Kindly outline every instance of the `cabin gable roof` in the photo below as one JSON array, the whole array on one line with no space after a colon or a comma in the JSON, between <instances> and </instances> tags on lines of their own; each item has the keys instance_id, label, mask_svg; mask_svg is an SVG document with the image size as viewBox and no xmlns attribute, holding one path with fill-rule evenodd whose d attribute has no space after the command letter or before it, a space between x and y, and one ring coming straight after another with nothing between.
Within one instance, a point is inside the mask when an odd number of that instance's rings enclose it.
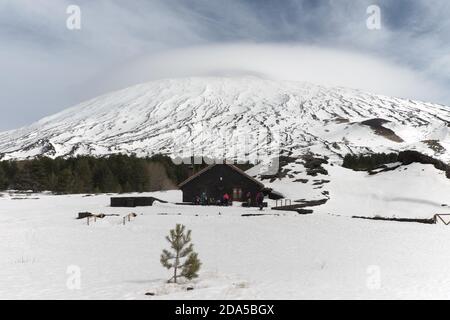
<instances>
[{"instance_id":1,"label":"cabin gable roof","mask_svg":"<svg viewBox=\"0 0 450 320\"><path fill-rule=\"evenodd\" d=\"M223 165L227 166L232 169L236 171L241 175L246 178L252 181L258 185L262 188L264 188L264 186L262 183L246 173L242 170L235 166L231 164L213 164L201 170L184 181L177 186L181 189L188 184L192 182L205 173L216 166Z\"/></svg>"}]
</instances>

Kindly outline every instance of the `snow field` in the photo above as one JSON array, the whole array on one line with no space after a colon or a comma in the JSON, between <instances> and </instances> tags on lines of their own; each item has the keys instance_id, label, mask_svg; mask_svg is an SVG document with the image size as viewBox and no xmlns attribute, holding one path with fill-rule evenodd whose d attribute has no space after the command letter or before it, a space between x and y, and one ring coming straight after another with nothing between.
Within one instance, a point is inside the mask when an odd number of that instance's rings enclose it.
<instances>
[{"instance_id":1,"label":"snow field","mask_svg":"<svg viewBox=\"0 0 450 320\"><path fill-rule=\"evenodd\" d=\"M322 214L303 216L294 213L265 210L265 214L279 214L256 217L241 217L242 213L259 213L257 209L179 206L172 204L160 204L144 208L110 208L108 195L88 197L77 195L66 196L32 195L40 199L14 200L6 195L0 199L0 298L59 299L260 299L414 298L450 298L450 261L447 256L450 249L450 229L441 225L433 225L359 220ZM193 283L194 291L186 291L186 285L177 286L165 284L169 274L159 263L160 251L168 246L164 237L176 223L182 223L192 230L193 242L203 264L199 279ZM123 227L121 217L109 217L87 226L85 220L75 220L76 214L82 211L125 214L136 212L138 216ZM68 266L77 266L81 272L81 290L70 290L66 284L70 276L67 272ZM151 194L162 199L176 201L182 195L177 191ZM145 296L145 292L153 292L155 296Z\"/></svg>"}]
</instances>

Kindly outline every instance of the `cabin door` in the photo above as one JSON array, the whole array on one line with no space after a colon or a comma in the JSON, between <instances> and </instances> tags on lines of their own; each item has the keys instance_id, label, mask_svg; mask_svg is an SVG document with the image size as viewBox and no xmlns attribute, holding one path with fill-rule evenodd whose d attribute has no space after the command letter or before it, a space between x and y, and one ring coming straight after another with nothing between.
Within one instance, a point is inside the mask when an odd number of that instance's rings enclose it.
<instances>
[{"instance_id":1,"label":"cabin door","mask_svg":"<svg viewBox=\"0 0 450 320\"><path fill-rule=\"evenodd\" d=\"M234 189L233 187L233 201L241 201L242 199L242 189L240 188L235 187Z\"/></svg>"}]
</instances>

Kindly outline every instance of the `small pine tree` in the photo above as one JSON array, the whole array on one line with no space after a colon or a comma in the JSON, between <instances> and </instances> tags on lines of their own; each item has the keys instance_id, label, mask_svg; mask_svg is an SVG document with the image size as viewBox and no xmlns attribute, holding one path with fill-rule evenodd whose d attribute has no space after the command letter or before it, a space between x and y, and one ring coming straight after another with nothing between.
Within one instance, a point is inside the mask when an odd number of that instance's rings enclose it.
<instances>
[{"instance_id":1,"label":"small pine tree","mask_svg":"<svg viewBox=\"0 0 450 320\"><path fill-rule=\"evenodd\" d=\"M201 264L197 254L193 249L193 244L191 243L191 230L188 230L185 234L185 225L177 224L175 229L170 230L170 234L166 238L174 252L171 252L167 250L163 250L160 261L163 266L168 269L173 269L173 277L167 281L177 283L178 278L182 277L188 280L191 280L198 277L198 272L200 268Z\"/></svg>"}]
</instances>

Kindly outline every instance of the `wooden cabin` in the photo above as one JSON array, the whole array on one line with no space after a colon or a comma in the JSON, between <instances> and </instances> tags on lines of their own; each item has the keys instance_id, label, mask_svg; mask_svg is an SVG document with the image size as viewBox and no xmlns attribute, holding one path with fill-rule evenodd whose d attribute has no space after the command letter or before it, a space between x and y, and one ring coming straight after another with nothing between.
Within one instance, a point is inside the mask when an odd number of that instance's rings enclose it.
<instances>
[{"instance_id":1,"label":"wooden cabin","mask_svg":"<svg viewBox=\"0 0 450 320\"><path fill-rule=\"evenodd\" d=\"M229 164L215 164L207 167L190 177L179 185L179 187L183 193L183 202L193 202L196 197L200 197L204 191L209 199L214 199L218 200L222 199L224 194L227 193L233 201L247 201L246 196L249 191L253 200L259 191L264 191L264 185L260 182L247 174L236 166Z\"/></svg>"},{"instance_id":2,"label":"wooden cabin","mask_svg":"<svg viewBox=\"0 0 450 320\"><path fill-rule=\"evenodd\" d=\"M110 206L113 207L135 207L152 206L155 200L156 201L165 203L167 202L153 197L111 197L110 202Z\"/></svg>"}]
</instances>

